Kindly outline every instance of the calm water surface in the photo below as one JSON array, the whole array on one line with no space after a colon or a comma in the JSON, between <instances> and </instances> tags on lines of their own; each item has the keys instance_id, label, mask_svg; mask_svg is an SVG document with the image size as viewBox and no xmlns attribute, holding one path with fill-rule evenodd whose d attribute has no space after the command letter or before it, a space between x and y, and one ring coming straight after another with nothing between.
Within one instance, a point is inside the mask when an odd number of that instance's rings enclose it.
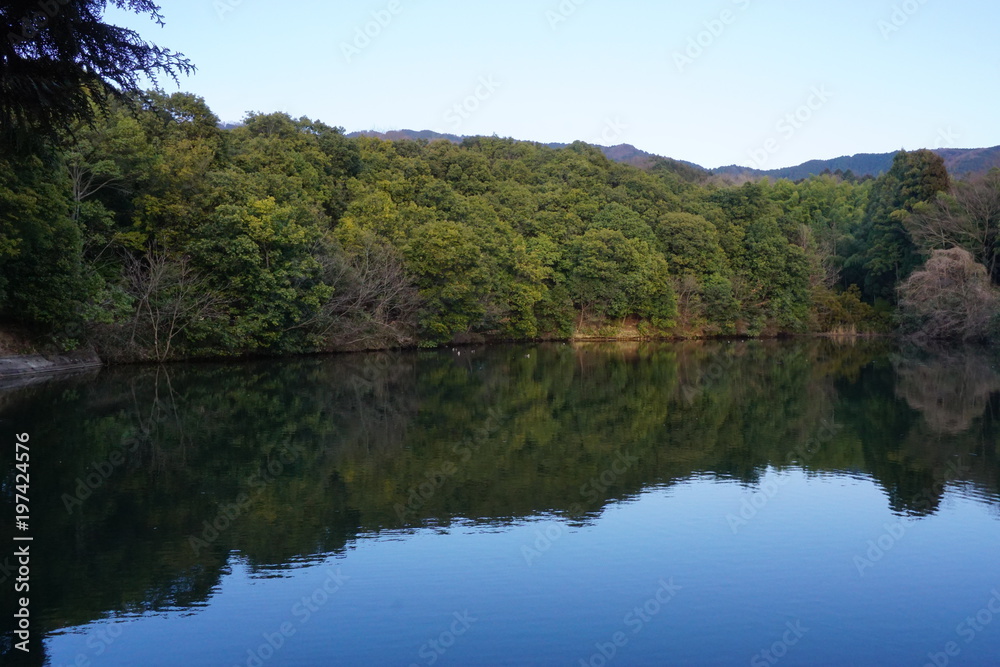
<instances>
[{"instance_id":1,"label":"calm water surface","mask_svg":"<svg viewBox=\"0 0 1000 667\"><path fill-rule=\"evenodd\" d=\"M263 667L267 665L1000 665L1000 353L976 349L934 353L871 343L808 341L572 346L560 344L366 355L260 363L121 369L0 391L4 537L14 533L14 432L31 434L32 634L30 659L13 649L12 580L0 555L5 605L0 660L6 664Z\"/></svg>"}]
</instances>

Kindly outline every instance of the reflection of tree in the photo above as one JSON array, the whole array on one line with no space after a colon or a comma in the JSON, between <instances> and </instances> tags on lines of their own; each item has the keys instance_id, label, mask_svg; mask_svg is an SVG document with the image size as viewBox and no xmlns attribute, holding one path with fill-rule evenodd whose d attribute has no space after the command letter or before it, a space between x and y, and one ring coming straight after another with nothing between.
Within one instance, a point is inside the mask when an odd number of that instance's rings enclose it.
<instances>
[{"instance_id":1,"label":"reflection of tree","mask_svg":"<svg viewBox=\"0 0 1000 667\"><path fill-rule=\"evenodd\" d=\"M254 569L272 568L345 549L362 534L465 519L501 524L542 513L594 516L612 501L706 472L755 484L768 466L868 474L885 489L893 510L921 514L935 512L945 483L960 479L996 495L998 395L989 396L974 357L961 362L961 372L905 359L889 364L884 343L810 340L791 344L752 342L508 347L359 355L274 362L115 369L93 379L34 386L0 397L0 424L31 424L33 438L46 444L46 455L37 461L35 495L48 501L36 507L40 538L38 605L58 614L52 628L84 623L112 610L149 610L206 600L235 551ZM952 381L954 400L932 408L966 414L957 397L967 395L980 411L965 430L936 428L914 410L928 400L914 386ZM61 499L83 477L118 453L124 458L79 507L68 513ZM193 550L189 540L243 495L250 499L238 516L201 550ZM401 515L396 508L431 478L433 491ZM594 485L623 453L639 463ZM267 472L291 447L300 452L272 475ZM825 423L837 425L831 437L816 443ZM8 471L12 452L0 451ZM0 524L14 514L1 508ZM969 469L948 467L959 460Z\"/></svg>"},{"instance_id":2,"label":"reflection of tree","mask_svg":"<svg viewBox=\"0 0 1000 667\"><path fill-rule=\"evenodd\" d=\"M998 394L982 393L992 380L984 381L979 365L989 368L989 360L973 350L957 354L929 356L927 351L909 350L902 354L865 367L858 383L840 386L840 399L847 411L842 411L849 426L861 440L864 453L864 466L886 491L892 511L920 516L936 513L947 486L968 481L991 496L997 495L997 459L995 450Z\"/></svg>"},{"instance_id":3,"label":"reflection of tree","mask_svg":"<svg viewBox=\"0 0 1000 667\"><path fill-rule=\"evenodd\" d=\"M899 381L895 392L914 409L921 413L931 431L937 434L958 434L968 430L975 420L983 416L993 394L1000 392L1000 374L994 368L989 357L983 352L967 349L960 352L950 352L942 351L927 358L901 357L894 363Z\"/></svg>"}]
</instances>

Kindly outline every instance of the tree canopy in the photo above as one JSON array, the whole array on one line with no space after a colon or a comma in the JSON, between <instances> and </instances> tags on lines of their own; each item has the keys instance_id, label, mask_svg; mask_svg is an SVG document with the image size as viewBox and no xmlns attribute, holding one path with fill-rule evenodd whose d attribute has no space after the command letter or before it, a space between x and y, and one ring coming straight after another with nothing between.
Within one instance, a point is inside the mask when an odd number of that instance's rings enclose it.
<instances>
[{"instance_id":1,"label":"tree canopy","mask_svg":"<svg viewBox=\"0 0 1000 667\"><path fill-rule=\"evenodd\" d=\"M966 242L976 261L995 267L995 177L952 187L940 161L928 152L900 154L892 171L873 181L850 181L829 173L797 183L763 181L738 185L695 177L664 162L649 171L611 161L597 148L579 142L563 148L491 137L467 138L463 143L347 138L342 129L305 117L253 112L237 127L224 130L203 100L190 94L150 92L144 98L107 99L92 124L77 121L64 144L0 157L0 320L23 327L60 348L92 344L108 359L131 360L290 353L473 341L621 337L763 336L820 331L883 331L891 328L896 287L940 244ZM946 207L964 222L955 229L985 229L976 238L928 232L928 211Z\"/></svg>"},{"instance_id":2,"label":"tree canopy","mask_svg":"<svg viewBox=\"0 0 1000 667\"><path fill-rule=\"evenodd\" d=\"M93 120L96 105L102 106L109 100L140 92L144 75L155 82L158 74L176 78L180 74L193 72L194 66L182 55L147 42L135 31L105 23L103 16L108 5L146 15L158 23L164 22L159 6L148 0L25 0L0 1L0 126L4 139L24 141L29 134L49 135L70 129L75 122Z\"/></svg>"}]
</instances>

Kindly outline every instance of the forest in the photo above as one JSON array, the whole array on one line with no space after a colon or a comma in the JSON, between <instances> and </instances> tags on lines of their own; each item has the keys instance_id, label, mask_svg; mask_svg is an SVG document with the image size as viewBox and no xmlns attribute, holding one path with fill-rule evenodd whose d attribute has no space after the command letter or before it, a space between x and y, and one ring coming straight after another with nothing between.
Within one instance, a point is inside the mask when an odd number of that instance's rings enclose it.
<instances>
[{"instance_id":1,"label":"forest","mask_svg":"<svg viewBox=\"0 0 1000 667\"><path fill-rule=\"evenodd\" d=\"M765 337L813 333L904 333L928 338L993 339L1000 333L1000 244L1000 171L952 181L941 158L929 151L899 152L890 171L875 179L837 173L801 180L734 182L661 159L644 169L611 161L596 147L580 142L561 148L497 137L466 138L461 144L345 136L344 129L281 113L249 113L242 124L225 130L204 100L189 93L152 93L100 101L91 121L81 120L54 139L37 139L0 154L0 324L47 350L93 349L108 362L130 362L444 345L469 342L629 338Z\"/></svg>"}]
</instances>

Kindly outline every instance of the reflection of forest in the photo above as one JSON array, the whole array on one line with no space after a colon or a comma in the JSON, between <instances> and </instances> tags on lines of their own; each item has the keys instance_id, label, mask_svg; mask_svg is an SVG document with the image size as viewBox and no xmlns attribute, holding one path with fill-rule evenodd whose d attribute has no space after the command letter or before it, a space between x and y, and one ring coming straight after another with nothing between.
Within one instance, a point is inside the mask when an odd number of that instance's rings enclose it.
<instances>
[{"instance_id":1,"label":"reflection of forest","mask_svg":"<svg viewBox=\"0 0 1000 667\"><path fill-rule=\"evenodd\" d=\"M32 471L35 525L38 531L39 616L51 628L82 623L111 611L139 611L205 601L234 551L257 567L276 567L344 549L360 534L464 519L500 524L543 512L563 513L571 521L587 521L611 500L703 473L754 483L768 466L796 465L812 472L867 473L885 489L894 510L919 515L935 512L944 482L964 481L994 500L998 490L996 439L1000 400L998 376L982 352L916 360L889 354L886 343L813 340L795 343L739 342L572 346L560 344L365 355L252 364L119 369L92 378L30 386L0 399L1 427L30 429L36 448ZM125 456L81 503L65 505L83 478L119 453ZM235 516L216 538L205 531L228 507ZM604 479L623 453L639 461ZM192 548L191 535L207 537L204 548ZM12 452L4 450L5 470L12 470ZM14 500L5 484L4 502Z\"/></svg>"},{"instance_id":2,"label":"reflection of forest","mask_svg":"<svg viewBox=\"0 0 1000 667\"><path fill-rule=\"evenodd\" d=\"M917 356L900 357L895 365L898 380L897 393L914 409L922 414L931 432L945 434L957 434L969 430L977 420L983 417L994 396L1000 392L1000 375L985 349L968 348L959 353L948 350L939 351L924 359Z\"/></svg>"}]
</instances>

